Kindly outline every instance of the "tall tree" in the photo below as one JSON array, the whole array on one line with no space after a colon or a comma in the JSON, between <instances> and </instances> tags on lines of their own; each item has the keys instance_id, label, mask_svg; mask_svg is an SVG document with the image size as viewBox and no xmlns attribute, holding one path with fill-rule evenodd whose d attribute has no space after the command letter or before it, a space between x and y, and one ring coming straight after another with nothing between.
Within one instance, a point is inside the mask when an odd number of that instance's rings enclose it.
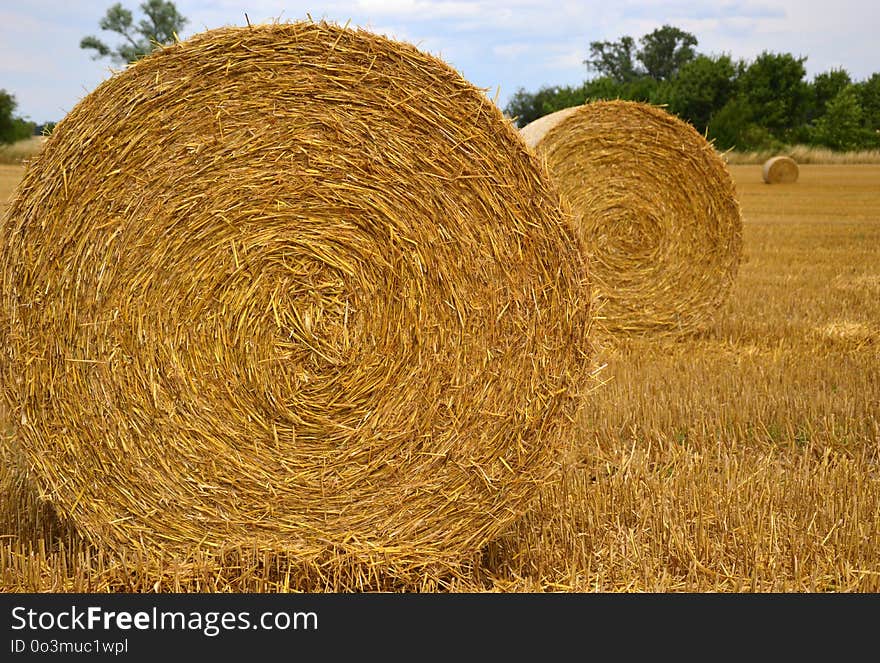
<instances>
[{"instance_id":1,"label":"tall tree","mask_svg":"<svg viewBox=\"0 0 880 663\"><path fill-rule=\"evenodd\" d=\"M865 131L862 125L862 109L859 103L859 97L854 86L850 85L842 89L827 105L825 114L816 121L813 133L813 139L818 143L837 150L852 150L863 146Z\"/></svg>"},{"instance_id":2,"label":"tall tree","mask_svg":"<svg viewBox=\"0 0 880 663\"><path fill-rule=\"evenodd\" d=\"M664 81L669 80L677 74L681 67L695 58L696 53L694 48L698 42L696 37L690 33L669 25L665 25L640 38L641 47L637 54L637 58L643 66L646 75L658 81Z\"/></svg>"},{"instance_id":3,"label":"tall tree","mask_svg":"<svg viewBox=\"0 0 880 663\"><path fill-rule=\"evenodd\" d=\"M765 51L752 62L738 78L739 95L753 111L755 120L779 140L786 140L788 132L804 123L807 109L808 87L804 79L806 72L804 65L806 57L797 58L788 53L777 54Z\"/></svg>"},{"instance_id":4,"label":"tall tree","mask_svg":"<svg viewBox=\"0 0 880 663\"><path fill-rule=\"evenodd\" d=\"M811 87L812 95L812 103L810 111L810 119L814 119L820 117L825 114L827 104L836 97L839 92L852 83L850 76L844 69L833 69L819 74L814 77Z\"/></svg>"},{"instance_id":5,"label":"tall tree","mask_svg":"<svg viewBox=\"0 0 880 663\"><path fill-rule=\"evenodd\" d=\"M16 102L15 98L4 90L0 90L0 143L5 143L12 142L11 138L13 126L13 113L16 106Z\"/></svg>"},{"instance_id":6,"label":"tall tree","mask_svg":"<svg viewBox=\"0 0 880 663\"><path fill-rule=\"evenodd\" d=\"M761 136L759 132L754 131L756 125L753 120L753 111L741 97L734 96L720 109L711 116L708 126L708 137L714 141L715 145L723 149L735 148L741 150L762 147L766 145L765 136Z\"/></svg>"},{"instance_id":7,"label":"tall tree","mask_svg":"<svg viewBox=\"0 0 880 663\"><path fill-rule=\"evenodd\" d=\"M33 135L34 131L34 123L13 115L17 105L17 101L13 95L0 88L0 144L6 144L15 142Z\"/></svg>"},{"instance_id":8,"label":"tall tree","mask_svg":"<svg viewBox=\"0 0 880 663\"><path fill-rule=\"evenodd\" d=\"M880 73L874 73L870 78L855 85L859 98L863 113L863 122L865 127L875 133L877 140L880 141Z\"/></svg>"},{"instance_id":9,"label":"tall tree","mask_svg":"<svg viewBox=\"0 0 880 663\"><path fill-rule=\"evenodd\" d=\"M111 6L99 23L101 29L119 34L124 38L124 42L112 48L93 35L85 37L80 42L80 48L95 51L93 58L111 57L115 62L126 64L134 61L148 54L159 45L172 43L188 21L178 11L173 2L161 0L146 0L140 4L140 8L146 17L135 24L132 12L118 3Z\"/></svg>"},{"instance_id":10,"label":"tall tree","mask_svg":"<svg viewBox=\"0 0 880 663\"><path fill-rule=\"evenodd\" d=\"M730 57L726 55L715 57L700 55L692 60L682 65L678 73L666 86L669 108L672 112L690 122L701 131L705 131L712 116L727 104L735 92L736 68Z\"/></svg>"},{"instance_id":11,"label":"tall tree","mask_svg":"<svg viewBox=\"0 0 880 663\"><path fill-rule=\"evenodd\" d=\"M635 42L630 36L625 36L615 42L603 41L594 41L590 43L590 58L584 61L588 69L595 71L602 77L607 77L618 83L626 83L639 77L641 73L636 67L635 63L636 49Z\"/></svg>"},{"instance_id":12,"label":"tall tree","mask_svg":"<svg viewBox=\"0 0 880 663\"><path fill-rule=\"evenodd\" d=\"M590 57L584 61L589 69L598 73L599 77L607 77L618 83L628 83L640 78L646 77L659 81L665 81L673 78L683 65L692 60L696 55L694 48L698 42L696 37L690 33L669 25L665 25L640 38L641 47L637 49L635 40L629 36L624 36L616 41L591 41L590 46Z\"/></svg>"}]
</instances>

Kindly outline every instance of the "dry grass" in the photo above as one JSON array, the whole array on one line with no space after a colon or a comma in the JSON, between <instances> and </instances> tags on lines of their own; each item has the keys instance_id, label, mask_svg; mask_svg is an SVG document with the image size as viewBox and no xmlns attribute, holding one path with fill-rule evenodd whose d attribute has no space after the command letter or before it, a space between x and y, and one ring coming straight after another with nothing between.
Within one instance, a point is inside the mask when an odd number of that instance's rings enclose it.
<instances>
[{"instance_id":1,"label":"dry grass","mask_svg":"<svg viewBox=\"0 0 880 663\"><path fill-rule=\"evenodd\" d=\"M16 165L21 164L37 155L47 139L42 136L35 136L24 140L7 145L0 144L0 164L11 165Z\"/></svg>"},{"instance_id":2,"label":"dry grass","mask_svg":"<svg viewBox=\"0 0 880 663\"><path fill-rule=\"evenodd\" d=\"M543 159L550 174L573 211L574 223L589 256L591 277L601 330L614 337L676 335L693 333L709 325L721 307L737 274L742 248L742 222L733 182L723 161L709 142L691 126L659 107L636 102L604 101L566 109L540 118L520 130L524 140Z\"/></svg>"},{"instance_id":3,"label":"dry grass","mask_svg":"<svg viewBox=\"0 0 880 663\"><path fill-rule=\"evenodd\" d=\"M880 592L880 338L880 213L879 166L803 166L797 187L766 187L758 165L732 167L744 213L744 261L719 325L697 338L627 343L604 352L606 385L587 400L562 482L544 488L535 509L456 576L425 573L420 581L403 587L365 574L358 584L344 574L342 562L333 562L305 579L283 558L263 558L243 551L230 552L224 568L198 557L176 561L113 556L89 546L37 502L7 462L0 471L0 588L7 591L345 591L358 588L420 591L535 591Z\"/></svg>"},{"instance_id":4,"label":"dry grass","mask_svg":"<svg viewBox=\"0 0 880 663\"><path fill-rule=\"evenodd\" d=\"M12 165L0 165L0 216L2 216L15 189L22 177L22 166Z\"/></svg>"},{"instance_id":5,"label":"dry grass","mask_svg":"<svg viewBox=\"0 0 880 663\"><path fill-rule=\"evenodd\" d=\"M4 337L2 380L19 444L43 493L94 542L110 550L179 557L244 547L262 554L289 554L317 569L343 561L354 575L373 572L398 579L465 563L527 510L540 485L559 472L559 452L570 441L570 424L593 371L586 267L555 190L498 109L448 65L406 44L324 23L304 22L211 30L152 54L103 83L58 124L41 153L28 166L20 194L10 206L0 236L0 332Z\"/></svg>"},{"instance_id":6,"label":"dry grass","mask_svg":"<svg viewBox=\"0 0 880 663\"><path fill-rule=\"evenodd\" d=\"M821 165L863 165L880 164L880 150L867 150L844 152L840 152L825 148L803 145L795 145L782 150L766 150L739 152L729 151L723 154L726 161L732 165L747 165L762 164L775 155L784 154L794 159L798 164Z\"/></svg>"}]
</instances>

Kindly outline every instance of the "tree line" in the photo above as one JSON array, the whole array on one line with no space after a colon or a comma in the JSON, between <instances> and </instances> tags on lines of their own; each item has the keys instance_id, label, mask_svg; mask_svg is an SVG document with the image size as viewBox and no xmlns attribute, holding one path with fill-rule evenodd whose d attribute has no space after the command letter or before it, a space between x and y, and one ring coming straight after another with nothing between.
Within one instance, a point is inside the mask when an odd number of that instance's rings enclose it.
<instances>
[{"instance_id":1,"label":"tree line","mask_svg":"<svg viewBox=\"0 0 880 663\"><path fill-rule=\"evenodd\" d=\"M804 144L843 150L880 148L880 72L856 82L845 69L837 68L818 74L810 81L806 81L805 57L764 51L752 61L736 60L728 55L710 55L697 52L698 40L693 34L667 24L636 40L626 35L615 41L592 41L586 67L597 75L578 86L545 86L532 93L520 87L503 110L521 127L542 116L558 110L595 100L622 99L664 105L667 110L694 125L723 149L779 149L785 145Z\"/></svg>"}]
</instances>

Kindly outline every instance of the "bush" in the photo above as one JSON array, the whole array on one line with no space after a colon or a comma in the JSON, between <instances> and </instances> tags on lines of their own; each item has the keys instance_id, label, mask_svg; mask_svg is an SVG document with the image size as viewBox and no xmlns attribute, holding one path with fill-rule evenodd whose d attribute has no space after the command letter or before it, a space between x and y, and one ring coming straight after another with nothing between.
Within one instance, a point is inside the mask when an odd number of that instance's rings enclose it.
<instances>
[{"instance_id":1,"label":"bush","mask_svg":"<svg viewBox=\"0 0 880 663\"><path fill-rule=\"evenodd\" d=\"M854 86L849 85L844 88L827 104L826 111L816 122L812 132L813 142L840 151L856 149L869 146L872 133L862 125L862 110L857 92Z\"/></svg>"}]
</instances>

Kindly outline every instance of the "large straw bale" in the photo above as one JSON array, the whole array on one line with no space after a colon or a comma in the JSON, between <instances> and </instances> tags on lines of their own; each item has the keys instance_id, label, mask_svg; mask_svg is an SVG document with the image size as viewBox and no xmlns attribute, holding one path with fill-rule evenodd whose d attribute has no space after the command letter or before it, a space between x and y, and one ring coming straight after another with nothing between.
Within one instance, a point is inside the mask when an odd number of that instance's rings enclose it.
<instances>
[{"instance_id":1,"label":"large straw bale","mask_svg":"<svg viewBox=\"0 0 880 663\"><path fill-rule=\"evenodd\" d=\"M484 94L444 63L407 44L325 23L296 22L208 31L154 53L105 81L66 115L28 169L0 229L0 324L3 337L2 385L21 444L47 497L95 542L116 549L163 553L234 547L283 552L305 561L335 556L377 567L461 563L526 511L539 486L555 473L577 404L591 378L590 315L586 267L554 187L512 127Z\"/></svg>"},{"instance_id":2,"label":"large straw bale","mask_svg":"<svg viewBox=\"0 0 880 663\"><path fill-rule=\"evenodd\" d=\"M762 171L762 177L764 182L769 184L786 183L793 183L797 181L799 174L799 168L796 162L790 157L781 155L770 158L763 164Z\"/></svg>"},{"instance_id":3,"label":"large straw bale","mask_svg":"<svg viewBox=\"0 0 880 663\"><path fill-rule=\"evenodd\" d=\"M608 335L658 335L690 333L703 328L714 318L732 286L742 256L742 222L734 184L725 164L709 142L691 126L660 108L638 102L606 101L565 109L536 120L520 130L523 140L537 151L571 207L576 228L590 257L591 280L602 326Z\"/></svg>"}]
</instances>

